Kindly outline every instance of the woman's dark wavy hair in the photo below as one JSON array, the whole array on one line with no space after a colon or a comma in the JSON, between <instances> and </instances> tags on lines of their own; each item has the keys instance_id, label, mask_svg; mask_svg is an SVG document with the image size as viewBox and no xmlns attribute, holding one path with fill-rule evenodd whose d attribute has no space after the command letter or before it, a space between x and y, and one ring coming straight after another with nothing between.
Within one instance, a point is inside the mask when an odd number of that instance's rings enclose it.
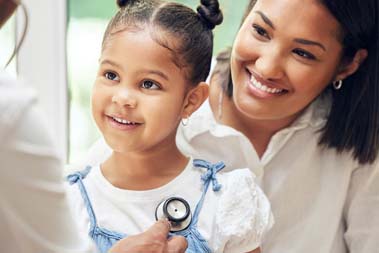
<instances>
[{"instance_id":1,"label":"woman's dark wavy hair","mask_svg":"<svg viewBox=\"0 0 379 253\"><path fill-rule=\"evenodd\" d=\"M379 23L379 19L378 0L366 0L362 1L358 0L320 0L339 22L342 28L342 36L341 40L344 50L342 62L348 62L352 60L356 52L360 49L366 49L368 52L368 56L357 71L357 72L343 80L343 88L337 91L330 88L331 84L326 90L332 90L332 104L330 113L326 124L323 129L319 144L330 148L334 148L339 152L352 152L354 158L361 164L373 163L377 158L379 150ZM224 72L224 79L229 80L224 82L223 88L231 98L233 91L233 86L230 75L230 58L231 50L228 49L219 55L220 60L220 64L229 64L229 72ZM244 20L254 6L257 0L251 0L244 15Z\"/></svg>"},{"instance_id":2,"label":"woman's dark wavy hair","mask_svg":"<svg viewBox=\"0 0 379 253\"><path fill-rule=\"evenodd\" d=\"M193 86L207 79L210 69L213 47L213 35L212 31L215 26L221 24L223 17L218 0L201 0L201 4L197 8L197 12L181 4L156 0L118 0L117 3L120 8L108 25L103 38L103 49L109 37L116 33L128 30L136 31L144 29L149 29L154 40L172 52L174 63L186 71L186 78Z\"/></svg>"}]
</instances>

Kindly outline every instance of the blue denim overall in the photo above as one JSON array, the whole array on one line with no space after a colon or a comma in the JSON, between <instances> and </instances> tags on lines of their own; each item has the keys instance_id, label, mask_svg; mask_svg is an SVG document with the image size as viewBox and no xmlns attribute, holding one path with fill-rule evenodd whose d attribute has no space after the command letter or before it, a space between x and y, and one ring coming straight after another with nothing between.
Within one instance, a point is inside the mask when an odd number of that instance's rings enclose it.
<instances>
[{"instance_id":1,"label":"blue denim overall","mask_svg":"<svg viewBox=\"0 0 379 253\"><path fill-rule=\"evenodd\" d=\"M210 183L212 183L213 191L219 191L221 187L216 178L216 173L225 167L223 162L212 164L206 161L194 158L193 163L194 167L203 168L207 170L201 177L204 186L201 197L196 206L192 219L191 224L184 230L177 232L170 233L170 236L179 235L184 236L188 243L188 247L185 253L210 253L212 252L207 242L199 232L197 226L198 218ZM85 187L83 181L90 171L92 167L88 166L84 170L68 176L67 179L71 184L77 184L79 188L82 197L88 213L90 221L89 235L95 243L100 253L105 253L119 240L126 237L126 234L108 230L98 226L93 208Z\"/></svg>"}]
</instances>

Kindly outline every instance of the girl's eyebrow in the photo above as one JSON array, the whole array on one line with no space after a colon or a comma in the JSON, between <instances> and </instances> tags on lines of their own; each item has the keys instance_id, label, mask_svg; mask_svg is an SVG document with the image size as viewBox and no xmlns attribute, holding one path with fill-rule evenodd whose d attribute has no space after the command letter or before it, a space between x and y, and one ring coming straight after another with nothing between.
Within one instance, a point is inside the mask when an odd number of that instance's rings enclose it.
<instances>
[{"instance_id":1,"label":"girl's eyebrow","mask_svg":"<svg viewBox=\"0 0 379 253\"><path fill-rule=\"evenodd\" d=\"M161 71L157 70L149 69L145 69L147 70L141 70L137 72L141 73L146 74L151 74L159 76L168 81L169 79L167 75ZM108 64L120 69L122 69L122 66L117 63L107 59L105 59L100 62L101 65Z\"/></svg>"},{"instance_id":2,"label":"girl's eyebrow","mask_svg":"<svg viewBox=\"0 0 379 253\"><path fill-rule=\"evenodd\" d=\"M116 67L120 69L122 69L122 66L118 64L117 63L110 60L104 59L106 60L102 60L100 63L101 65L108 64Z\"/></svg>"},{"instance_id":3,"label":"girl's eyebrow","mask_svg":"<svg viewBox=\"0 0 379 253\"><path fill-rule=\"evenodd\" d=\"M169 80L168 76L164 73L158 70L148 69L144 70L139 71L139 73L144 73L151 74L159 76L168 81L169 81Z\"/></svg>"}]
</instances>

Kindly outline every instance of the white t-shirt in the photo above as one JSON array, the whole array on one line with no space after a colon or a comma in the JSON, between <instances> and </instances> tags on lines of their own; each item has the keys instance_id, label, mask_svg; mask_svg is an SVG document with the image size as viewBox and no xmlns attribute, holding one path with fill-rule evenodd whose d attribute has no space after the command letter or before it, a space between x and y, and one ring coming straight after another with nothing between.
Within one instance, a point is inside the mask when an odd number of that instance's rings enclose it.
<instances>
[{"instance_id":1,"label":"white t-shirt","mask_svg":"<svg viewBox=\"0 0 379 253\"><path fill-rule=\"evenodd\" d=\"M253 250L260 246L263 234L272 226L273 221L268 200L254 181L255 176L247 169L237 169L227 173L220 172L216 174L217 181L222 185L220 191L213 191L211 183L206 194L199 216L197 227L199 232L207 241L213 252L218 253L222 252L243 253ZM153 190L141 191L126 190L114 187L102 174L100 166L94 166L83 181L97 221L97 226L112 231L129 235L141 233L150 227L155 221L155 209L164 200L170 197L181 197L189 203L193 216L195 208L201 197L204 185L200 177L208 170L201 168L194 167L191 160L181 174L167 184ZM68 187L69 194L75 215L80 222L80 227L83 234L88 234L90 225L90 219L77 184L73 184Z\"/></svg>"},{"instance_id":2,"label":"white t-shirt","mask_svg":"<svg viewBox=\"0 0 379 253\"><path fill-rule=\"evenodd\" d=\"M77 226L69 212L62 175L62 168L46 126L41 116L35 109L35 98L34 93L31 89L16 82L6 74L0 71L0 138L1 142L0 151L0 251L12 253L74 253L95 252L87 237L81 237L77 232Z\"/></svg>"},{"instance_id":3,"label":"white t-shirt","mask_svg":"<svg viewBox=\"0 0 379 253\"><path fill-rule=\"evenodd\" d=\"M379 168L378 161L371 165L360 166L348 153L338 154L334 149L323 149L318 144L319 130L325 123L330 103L322 99L318 99L289 127L282 130L273 136L261 160L247 138L239 132L229 127L216 123L207 102L200 109L191 116L187 127L180 126L177 137L177 143L182 152L195 157L199 155L204 159L214 162L221 159L229 164L229 168L251 168L261 181L261 187L270 200L275 220L275 224L263 241L262 253L368 253L379 252L379 242L378 238L379 230ZM92 147L86 161L104 161L109 154L109 149L101 139Z\"/></svg>"}]
</instances>

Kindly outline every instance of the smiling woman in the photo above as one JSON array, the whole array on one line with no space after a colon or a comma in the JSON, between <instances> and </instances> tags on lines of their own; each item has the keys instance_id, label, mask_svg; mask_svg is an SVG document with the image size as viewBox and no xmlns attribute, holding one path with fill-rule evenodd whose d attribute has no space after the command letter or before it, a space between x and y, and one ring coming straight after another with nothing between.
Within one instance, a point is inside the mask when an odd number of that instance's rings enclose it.
<instances>
[{"instance_id":1,"label":"smiling woman","mask_svg":"<svg viewBox=\"0 0 379 253\"><path fill-rule=\"evenodd\" d=\"M231 160L236 166L245 163L261 175L263 188L271 201L276 223L263 242L263 252L331 252L335 253L358 252L374 252L379 246L376 237L379 225L379 216L372 211L379 208L378 196L379 192L379 111L378 38L379 29L378 18L379 14L378 1L300 0L253 0L235 41L233 49L222 53L211 78L210 90L210 100L212 111L208 110L191 119L192 129L180 128L179 142L185 152L197 154L200 149L204 156L205 145L220 147L208 153L207 158ZM237 159L233 156L226 156L228 148L242 154ZM209 133L204 131L205 125L211 129ZM222 125L224 132L215 131Z\"/></svg>"}]
</instances>

